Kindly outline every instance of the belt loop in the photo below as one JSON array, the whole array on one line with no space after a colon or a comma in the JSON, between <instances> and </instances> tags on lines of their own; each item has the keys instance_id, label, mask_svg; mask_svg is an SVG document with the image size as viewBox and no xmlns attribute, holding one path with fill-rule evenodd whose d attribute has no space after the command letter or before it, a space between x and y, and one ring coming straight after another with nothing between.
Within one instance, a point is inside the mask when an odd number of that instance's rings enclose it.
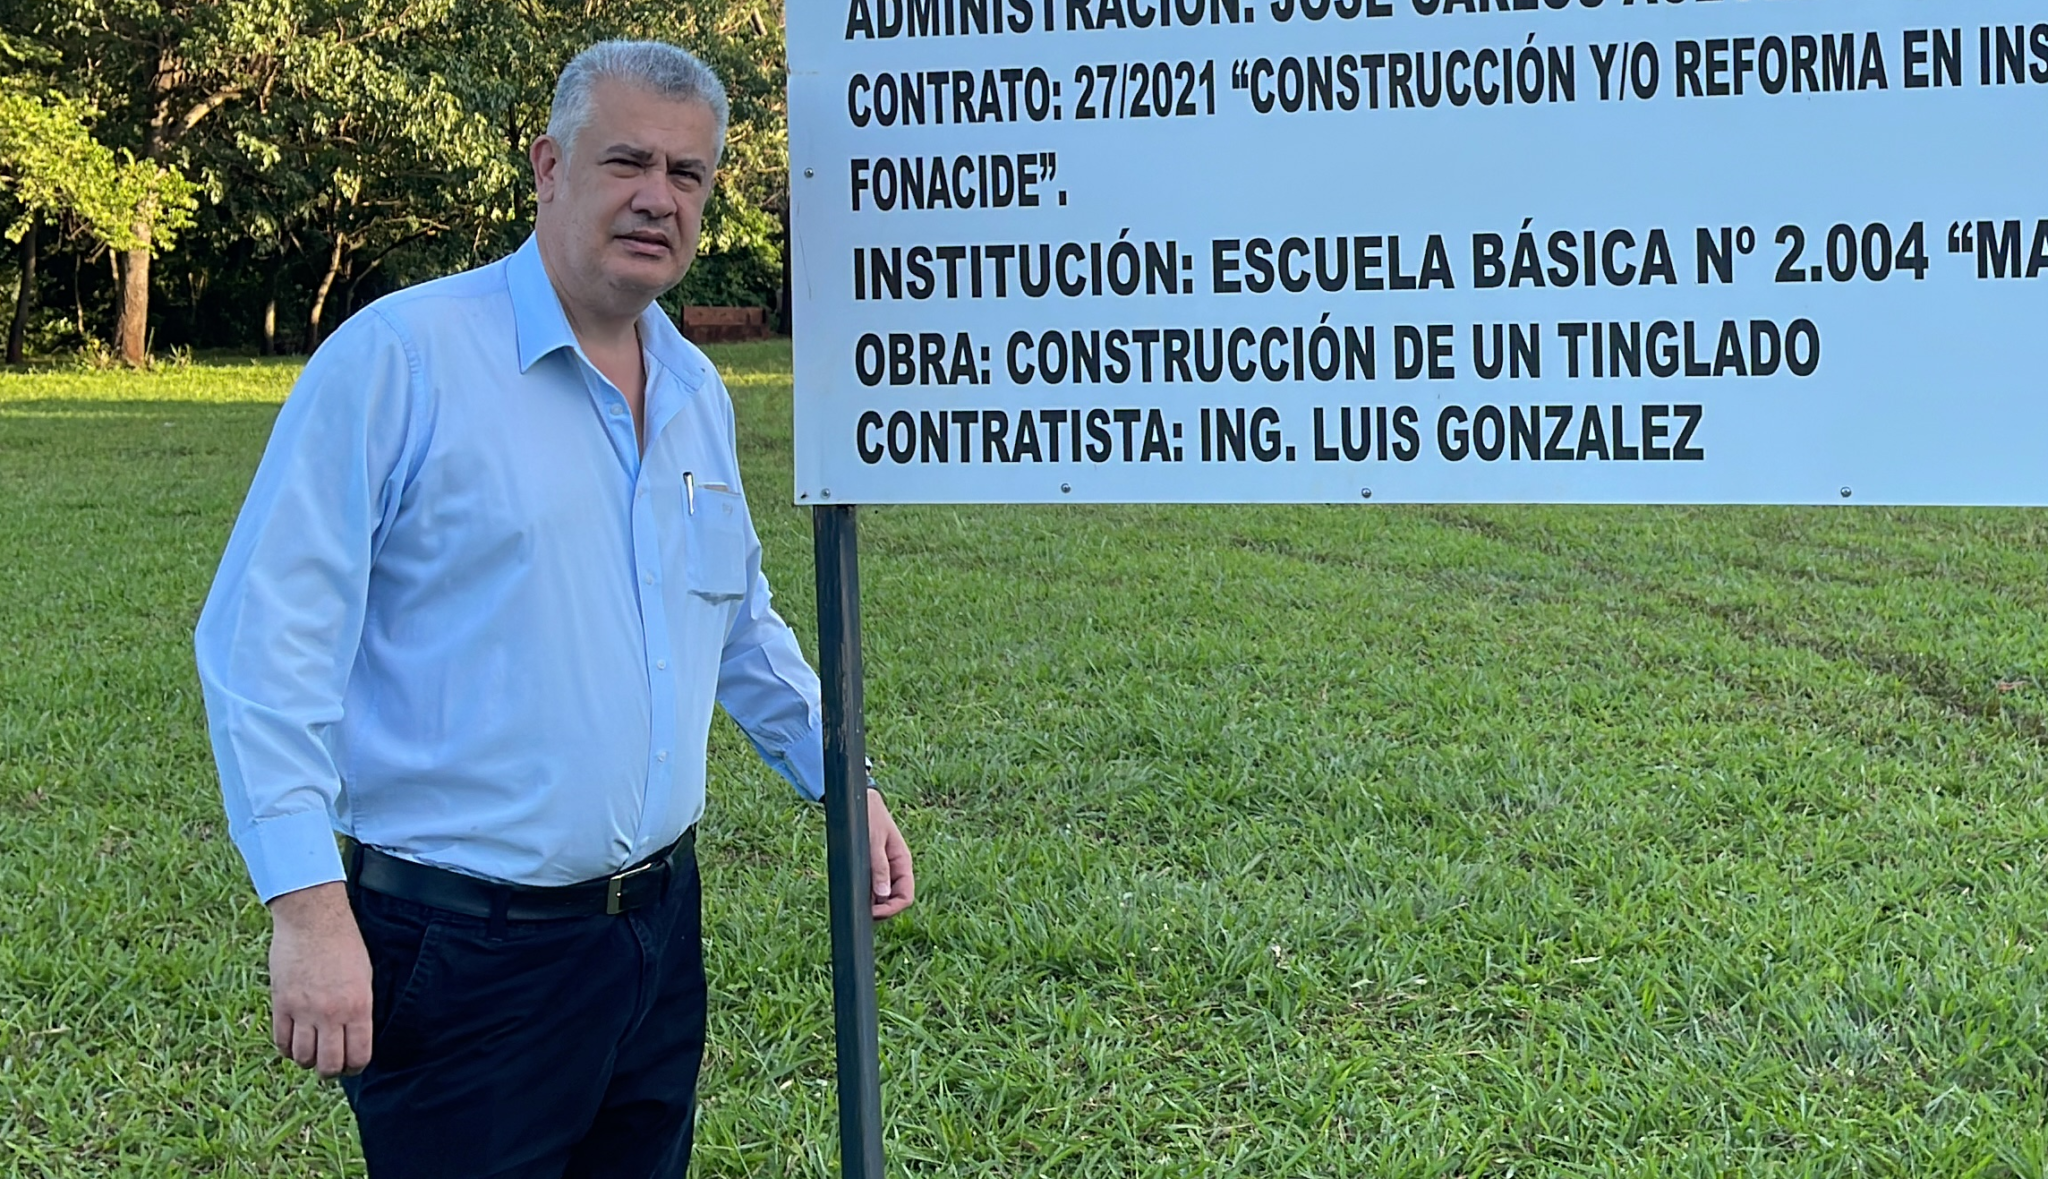
<instances>
[{"instance_id":1,"label":"belt loop","mask_svg":"<svg viewBox=\"0 0 2048 1179\"><path fill-rule=\"evenodd\" d=\"M493 941L502 941L507 933L507 914L511 897L511 889L504 887L497 887L491 891L491 909L487 934L488 938Z\"/></svg>"}]
</instances>

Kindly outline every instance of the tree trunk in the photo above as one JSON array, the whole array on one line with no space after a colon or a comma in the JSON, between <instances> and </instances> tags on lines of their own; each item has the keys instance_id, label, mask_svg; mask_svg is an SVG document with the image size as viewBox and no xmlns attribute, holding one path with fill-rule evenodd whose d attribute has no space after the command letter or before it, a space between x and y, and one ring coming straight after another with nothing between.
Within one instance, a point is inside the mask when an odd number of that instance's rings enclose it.
<instances>
[{"instance_id":1,"label":"tree trunk","mask_svg":"<svg viewBox=\"0 0 2048 1179\"><path fill-rule=\"evenodd\" d=\"M321 322L325 303L341 267L345 254L345 234L337 233L334 239L327 268L318 286L310 309L307 336L307 353L316 350L321 340Z\"/></svg>"},{"instance_id":2,"label":"tree trunk","mask_svg":"<svg viewBox=\"0 0 2048 1179\"><path fill-rule=\"evenodd\" d=\"M381 254L359 271L350 266L350 280L343 292L341 303L341 310L344 316L353 314L358 305L357 300L357 292L363 281L375 270L382 259Z\"/></svg>"},{"instance_id":3,"label":"tree trunk","mask_svg":"<svg viewBox=\"0 0 2048 1179\"><path fill-rule=\"evenodd\" d=\"M359 271L351 264L349 271L350 281L344 293L343 308L345 313L352 314L357 307L357 291L363 281L371 275L391 254L409 244L445 231L445 227L437 225L415 231L391 242L378 251Z\"/></svg>"},{"instance_id":4,"label":"tree trunk","mask_svg":"<svg viewBox=\"0 0 2048 1179\"><path fill-rule=\"evenodd\" d=\"M142 248L122 252L119 265L120 285L120 303L116 334L116 348L122 360L134 368L147 365L147 326L151 255L148 246L150 226L146 220L137 223L136 230L143 243Z\"/></svg>"},{"instance_id":5,"label":"tree trunk","mask_svg":"<svg viewBox=\"0 0 2048 1179\"><path fill-rule=\"evenodd\" d=\"M39 221L31 217L22 245L20 284L14 316L9 334L7 348L7 363L17 365L25 363L25 334L33 311L38 253Z\"/></svg>"},{"instance_id":6,"label":"tree trunk","mask_svg":"<svg viewBox=\"0 0 2048 1179\"><path fill-rule=\"evenodd\" d=\"M120 303L115 345L122 359L135 368L148 364L147 328L152 230L157 210L152 200L140 211L135 226L139 249L124 251L118 271ZM168 55L176 51L168 49L160 51L152 87L159 100L155 114L148 126L143 159L156 166L170 147L213 111L243 94L243 83L234 83L199 99L175 118L168 101L181 73Z\"/></svg>"},{"instance_id":7,"label":"tree trunk","mask_svg":"<svg viewBox=\"0 0 2048 1179\"><path fill-rule=\"evenodd\" d=\"M266 356L280 355L280 350L277 335L277 315L279 291L282 284L284 260L281 254L268 271L266 298L261 327L261 355Z\"/></svg>"}]
</instances>

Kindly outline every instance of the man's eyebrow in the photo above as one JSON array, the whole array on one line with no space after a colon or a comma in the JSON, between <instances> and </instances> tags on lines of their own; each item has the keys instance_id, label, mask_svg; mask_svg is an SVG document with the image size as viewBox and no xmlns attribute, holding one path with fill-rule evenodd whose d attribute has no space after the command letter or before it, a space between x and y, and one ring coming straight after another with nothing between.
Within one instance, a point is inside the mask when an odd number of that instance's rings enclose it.
<instances>
[{"instance_id":1,"label":"man's eyebrow","mask_svg":"<svg viewBox=\"0 0 2048 1179\"><path fill-rule=\"evenodd\" d=\"M602 154L605 159L623 158L637 165L645 166L655 161L657 153L650 149L627 143L617 143L608 147ZM710 160L691 155L671 158L667 163L670 171L685 170L707 173L713 167Z\"/></svg>"}]
</instances>

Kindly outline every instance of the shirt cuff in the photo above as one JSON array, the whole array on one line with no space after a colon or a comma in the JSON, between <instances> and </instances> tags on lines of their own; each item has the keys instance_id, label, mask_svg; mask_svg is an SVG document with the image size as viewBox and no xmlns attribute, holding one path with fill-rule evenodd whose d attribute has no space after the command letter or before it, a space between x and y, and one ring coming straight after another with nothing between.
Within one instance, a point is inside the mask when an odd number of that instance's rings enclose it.
<instances>
[{"instance_id":1,"label":"shirt cuff","mask_svg":"<svg viewBox=\"0 0 2048 1179\"><path fill-rule=\"evenodd\" d=\"M808 798L814 801L822 801L825 794L825 773L821 729L813 728L800 736L787 747L786 755L789 765L787 775L794 786Z\"/></svg>"},{"instance_id":2,"label":"shirt cuff","mask_svg":"<svg viewBox=\"0 0 2048 1179\"><path fill-rule=\"evenodd\" d=\"M822 802L825 791L825 783L821 729L814 725L781 743L780 748L772 748L751 734L746 734L764 762L788 781L796 790L810 801Z\"/></svg>"},{"instance_id":3,"label":"shirt cuff","mask_svg":"<svg viewBox=\"0 0 2048 1179\"><path fill-rule=\"evenodd\" d=\"M234 840L245 861L251 881L264 904L285 893L345 879L331 821L324 809L283 814L259 821L234 834Z\"/></svg>"}]
</instances>

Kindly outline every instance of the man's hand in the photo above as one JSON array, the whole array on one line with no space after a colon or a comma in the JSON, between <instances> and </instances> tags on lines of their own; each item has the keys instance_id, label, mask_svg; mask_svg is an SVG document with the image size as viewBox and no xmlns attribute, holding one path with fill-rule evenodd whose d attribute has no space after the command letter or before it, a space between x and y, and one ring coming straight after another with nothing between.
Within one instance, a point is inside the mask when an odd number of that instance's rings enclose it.
<instances>
[{"instance_id":1,"label":"man's hand","mask_svg":"<svg viewBox=\"0 0 2048 1179\"><path fill-rule=\"evenodd\" d=\"M333 882L280 895L268 903L274 920L270 957L273 1039L280 1051L303 1068L315 1068L323 1078L358 1074L370 1063L372 1044L372 979L370 962L343 883Z\"/></svg>"},{"instance_id":2,"label":"man's hand","mask_svg":"<svg viewBox=\"0 0 2048 1179\"><path fill-rule=\"evenodd\" d=\"M877 921L885 920L906 909L914 900L914 881L910 851L879 792L870 790L866 795L866 808L869 831L872 884L872 918Z\"/></svg>"}]
</instances>

